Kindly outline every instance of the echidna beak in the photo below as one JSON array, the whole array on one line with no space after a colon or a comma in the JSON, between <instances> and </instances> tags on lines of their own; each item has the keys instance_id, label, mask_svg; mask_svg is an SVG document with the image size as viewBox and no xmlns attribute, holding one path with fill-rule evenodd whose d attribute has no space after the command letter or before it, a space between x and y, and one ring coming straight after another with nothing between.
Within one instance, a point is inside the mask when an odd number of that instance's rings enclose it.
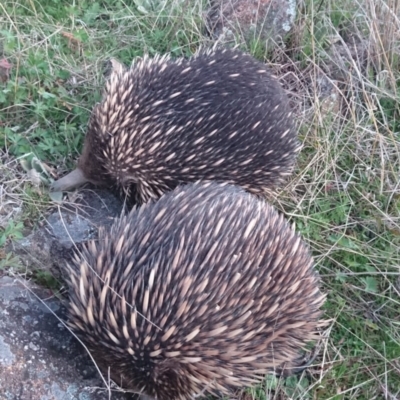
<instances>
[{"instance_id":1,"label":"echidna beak","mask_svg":"<svg viewBox=\"0 0 400 400\"><path fill-rule=\"evenodd\" d=\"M50 191L54 192L65 191L71 190L84 184L88 182L88 179L84 175L80 168L77 168L62 178L52 183L50 187Z\"/></svg>"}]
</instances>

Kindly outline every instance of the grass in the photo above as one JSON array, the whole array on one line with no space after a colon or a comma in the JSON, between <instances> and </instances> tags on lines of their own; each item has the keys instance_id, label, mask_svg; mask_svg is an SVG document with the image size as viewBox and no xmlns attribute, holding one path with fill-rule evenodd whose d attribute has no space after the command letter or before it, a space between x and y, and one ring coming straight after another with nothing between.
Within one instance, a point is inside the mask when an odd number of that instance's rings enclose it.
<instances>
[{"instance_id":1,"label":"grass","mask_svg":"<svg viewBox=\"0 0 400 400\"><path fill-rule=\"evenodd\" d=\"M298 118L300 135L304 145L296 171L287 186L274 201L275 206L284 211L311 246L328 295L326 314L332 320L323 349L311 368L301 376L285 379L268 379L262 387L248 391L246 399L400 399L400 100L400 50L398 44L400 4L393 0L307 0L302 2L292 34L285 39L285 44L267 53L263 44L255 38L247 49L255 56L270 63L289 93ZM71 168L80 150L90 109L99 98L103 82L103 63L112 56L128 64L143 53L170 52L174 55L189 55L208 39L204 37L201 22L203 6L199 0L186 3L183 8L175 0L152 10L148 1L75 1L71 5L55 0L5 1L0 4L0 57L5 56L12 66L9 79L0 85L1 206L0 243L21 236L22 224L33 225L49 205L46 188L34 186L24 175L14 159L31 152L60 173ZM10 256L4 254L2 267Z\"/></svg>"}]
</instances>

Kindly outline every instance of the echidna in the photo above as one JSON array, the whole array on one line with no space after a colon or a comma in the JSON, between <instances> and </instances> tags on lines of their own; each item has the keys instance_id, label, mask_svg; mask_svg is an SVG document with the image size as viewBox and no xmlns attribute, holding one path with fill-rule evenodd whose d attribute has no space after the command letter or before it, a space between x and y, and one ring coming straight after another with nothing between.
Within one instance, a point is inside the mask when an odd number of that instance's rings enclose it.
<instances>
[{"instance_id":1,"label":"echidna","mask_svg":"<svg viewBox=\"0 0 400 400\"><path fill-rule=\"evenodd\" d=\"M319 290L319 276L313 269L313 260L307 247L282 216L271 206L240 188L223 183L208 182L183 185L165 194L158 200L134 209L116 221L110 231L100 231L98 241L91 241L69 267L69 325L84 342L103 371L122 387L158 400L188 399L199 393L228 393L233 389L259 382L268 373L288 362L295 360L308 341L316 339L325 296Z\"/></svg>"},{"instance_id":2,"label":"echidna","mask_svg":"<svg viewBox=\"0 0 400 400\"><path fill-rule=\"evenodd\" d=\"M93 183L119 187L126 194L131 193L133 200L140 203L153 199L183 183L194 182L198 180L224 182L238 185L255 195L262 195L278 186L291 171L300 148L288 99L283 89L270 72L267 66L247 54L235 49L201 50L190 59L171 59L167 56L145 57L126 69L121 65L114 66L107 84L102 102L95 106L90 119L83 150L76 169L53 184L52 190L59 191L67 190L89 181Z\"/></svg>"}]
</instances>

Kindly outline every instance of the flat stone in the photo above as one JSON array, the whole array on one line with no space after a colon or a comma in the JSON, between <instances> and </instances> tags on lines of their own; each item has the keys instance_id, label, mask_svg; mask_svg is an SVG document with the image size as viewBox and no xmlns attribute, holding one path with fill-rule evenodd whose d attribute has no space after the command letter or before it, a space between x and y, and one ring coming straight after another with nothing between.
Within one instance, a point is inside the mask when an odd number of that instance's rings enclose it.
<instances>
[{"instance_id":1,"label":"flat stone","mask_svg":"<svg viewBox=\"0 0 400 400\"><path fill-rule=\"evenodd\" d=\"M265 43L267 48L273 48L275 44L281 43L283 37L291 31L295 20L297 7L297 0L212 0L210 8L207 13L207 23L208 29L214 39L218 40L223 43L236 42L238 36L248 42L255 39L260 40Z\"/></svg>"},{"instance_id":2,"label":"flat stone","mask_svg":"<svg viewBox=\"0 0 400 400\"><path fill-rule=\"evenodd\" d=\"M79 249L82 244L91 239L97 237L98 227L103 226L107 229L121 213L123 209L123 202L107 190L101 190L81 189L78 193L79 197L72 202L64 204L50 214L40 226L24 238L7 246L6 252L11 252L19 256L22 263L26 266L28 271L37 270L43 270L49 272L53 277L58 278L62 277L62 268L70 259L75 249Z\"/></svg>"},{"instance_id":3,"label":"flat stone","mask_svg":"<svg viewBox=\"0 0 400 400\"><path fill-rule=\"evenodd\" d=\"M114 391L110 396L94 364L82 345L74 337L61 321L65 321L65 310L60 301L52 295L50 291L39 287L26 280L3 276L0 281L0 400L119 400L128 399L127 395Z\"/></svg>"}]
</instances>

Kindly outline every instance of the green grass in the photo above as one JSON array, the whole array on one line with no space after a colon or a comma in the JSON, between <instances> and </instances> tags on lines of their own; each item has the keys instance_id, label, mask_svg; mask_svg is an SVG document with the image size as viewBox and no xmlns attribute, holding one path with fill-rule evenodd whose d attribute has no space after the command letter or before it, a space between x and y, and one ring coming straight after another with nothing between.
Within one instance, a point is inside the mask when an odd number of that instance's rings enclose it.
<instances>
[{"instance_id":1,"label":"green grass","mask_svg":"<svg viewBox=\"0 0 400 400\"><path fill-rule=\"evenodd\" d=\"M396 37L400 24L399 16L400 7L395 1L349 0L303 1L293 32L286 40L286 46L267 53L264 44L255 38L248 45L248 50L257 57L270 62L283 83L293 94L292 99L299 120L301 140L305 143L296 170L287 186L274 201L275 206L284 211L311 246L328 295L325 314L333 320L319 357L306 374L284 380L270 379L260 388L248 390L251 399L400 399L400 98L400 56ZM10 222L0 224L0 242L20 236L22 222L33 225L48 206L47 188L34 188L11 160L31 152L42 161L60 171L70 169L80 151L89 114L94 103L99 100L103 82L103 63L112 56L127 64L146 51L152 54L170 52L175 56L189 55L207 40L202 31L201 14L204 9L200 1L194 0L181 7L174 1L171 6L150 10L147 1L76 1L69 5L57 0L33 1L3 1L0 6L0 58L4 55L12 65L10 80L0 84L0 145L6 158L0 164L4 188L22 208L22 212L7 216ZM319 94L320 82L330 82L331 96L325 97ZM21 183L17 185L12 178L13 172ZM137 10L140 3L148 13ZM50 282L46 275L41 281Z\"/></svg>"}]
</instances>

